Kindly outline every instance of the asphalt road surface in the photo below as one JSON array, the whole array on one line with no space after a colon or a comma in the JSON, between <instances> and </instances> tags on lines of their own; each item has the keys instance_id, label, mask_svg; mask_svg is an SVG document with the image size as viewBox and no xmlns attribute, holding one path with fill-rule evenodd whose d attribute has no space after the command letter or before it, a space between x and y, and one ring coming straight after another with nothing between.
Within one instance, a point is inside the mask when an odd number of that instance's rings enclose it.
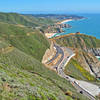
<instances>
[{"instance_id":1,"label":"asphalt road surface","mask_svg":"<svg viewBox=\"0 0 100 100\"><path fill-rule=\"evenodd\" d=\"M86 96L91 100L95 100L95 98L90 92L83 88L78 84L77 80L69 76L64 73L64 69L65 67L73 56L75 56L75 52L74 54L73 51L71 49L67 48L66 49L66 50L69 54L69 56L64 56L64 52L62 48L59 46L55 44L56 45L54 45L57 51L57 55L58 53L62 54L61 59L60 59L55 67L57 67L57 71L60 76L71 82L72 85L73 83L73 85L77 90L77 91Z\"/></svg>"}]
</instances>

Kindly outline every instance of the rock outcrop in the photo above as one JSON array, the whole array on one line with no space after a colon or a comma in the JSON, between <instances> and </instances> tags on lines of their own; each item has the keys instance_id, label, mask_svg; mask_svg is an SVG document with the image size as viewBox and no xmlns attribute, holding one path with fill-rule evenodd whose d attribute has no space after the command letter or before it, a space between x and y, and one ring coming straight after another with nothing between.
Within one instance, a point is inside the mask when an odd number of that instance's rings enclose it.
<instances>
[{"instance_id":1,"label":"rock outcrop","mask_svg":"<svg viewBox=\"0 0 100 100\"><path fill-rule=\"evenodd\" d=\"M100 56L100 48L90 48L92 49L87 49L88 52L91 53L96 56Z\"/></svg>"},{"instance_id":2,"label":"rock outcrop","mask_svg":"<svg viewBox=\"0 0 100 100\"><path fill-rule=\"evenodd\" d=\"M44 33L60 33L64 32L63 29L64 28L70 28L72 27L68 24L56 24L48 26Z\"/></svg>"},{"instance_id":3,"label":"rock outcrop","mask_svg":"<svg viewBox=\"0 0 100 100\"><path fill-rule=\"evenodd\" d=\"M89 66L91 70L95 75L97 78L100 78L100 62L96 57L96 56L100 56L100 48L92 48L87 50L87 55L84 55L85 58L87 63Z\"/></svg>"},{"instance_id":4,"label":"rock outcrop","mask_svg":"<svg viewBox=\"0 0 100 100\"><path fill-rule=\"evenodd\" d=\"M52 59L56 53L56 48L55 50L54 45L52 41L50 48L51 49L47 49L43 57L42 62L43 64L47 64L45 63L49 61L48 60Z\"/></svg>"},{"instance_id":5,"label":"rock outcrop","mask_svg":"<svg viewBox=\"0 0 100 100\"><path fill-rule=\"evenodd\" d=\"M77 54L78 52L77 56L78 55L75 59L77 59L77 60L80 64L80 65L84 67L84 69L85 69L89 72L91 72L89 73L97 77L98 79L100 76L100 62L96 57L96 56L100 56L100 49L93 48L89 49L84 48L86 49L82 50L78 50Z\"/></svg>"}]
</instances>

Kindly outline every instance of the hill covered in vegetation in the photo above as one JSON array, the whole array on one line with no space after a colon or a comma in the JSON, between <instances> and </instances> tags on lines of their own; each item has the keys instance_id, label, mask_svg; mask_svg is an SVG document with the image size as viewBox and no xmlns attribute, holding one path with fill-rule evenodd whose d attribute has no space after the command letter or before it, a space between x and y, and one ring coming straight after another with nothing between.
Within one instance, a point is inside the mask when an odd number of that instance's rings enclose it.
<instances>
[{"instance_id":1,"label":"hill covered in vegetation","mask_svg":"<svg viewBox=\"0 0 100 100\"><path fill-rule=\"evenodd\" d=\"M6 40L13 46L14 46L24 52L32 56L33 56L39 60L41 60L43 55L45 51L49 46L49 41L44 37L45 36L38 31L40 30L35 30L28 28L21 27L13 25L12 25L5 23L0 23L0 36Z\"/></svg>"},{"instance_id":2,"label":"hill covered in vegetation","mask_svg":"<svg viewBox=\"0 0 100 100\"><path fill-rule=\"evenodd\" d=\"M54 72L46 68L41 62L41 60L47 48L48 49L50 47L50 43L48 39L43 35L39 29L34 29L29 27L33 24L33 18L31 21L26 17L22 15L16 14L9 14L1 13L0 22L0 98L3 100L72 100L76 99L85 100L89 100L81 94L77 93L75 88L67 81L59 76ZM20 26L19 24L26 26L24 27ZM35 20L39 20L38 18ZM31 22L32 24L29 23ZM47 23L46 21L45 24ZM65 94L67 93L68 95Z\"/></svg>"},{"instance_id":3,"label":"hill covered in vegetation","mask_svg":"<svg viewBox=\"0 0 100 100\"><path fill-rule=\"evenodd\" d=\"M59 21L60 20L68 19L72 18L72 19L76 20L84 18L83 16L80 16L68 14L25 14L27 15L23 14L26 16L33 16L37 18L45 18L54 19Z\"/></svg>"},{"instance_id":4,"label":"hill covered in vegetation","mask_svg":"<svg viewBox=\"0 0 100 100\"><path fill-rule=\"evenodd\" d=\"M87 48L99 48L100 46L100 40L95 38L96 37L89 36L84 34L76 33L75 34L71 34L63 36L60 38L61 37L56 38L57 43L61 44L60 45L74 48L86 49Z\"/></svg>"},{"instance_id":5,"label":"hill covered in vegetation","mask_svg":"<svg viewBox=\"0 0 100 100\"><path fill-rule=\"evenodd\" d=\"M34 27L32 28L38 27L49 24L54 24L52 23L56 22L56 20L45 18L37 18L33 16L25 16L20 14L14 13L0 13L0 22L5 22L10 24L14 24L18 25L22 27L26 26L29 27Z\"/></svg>"}]
</instances>

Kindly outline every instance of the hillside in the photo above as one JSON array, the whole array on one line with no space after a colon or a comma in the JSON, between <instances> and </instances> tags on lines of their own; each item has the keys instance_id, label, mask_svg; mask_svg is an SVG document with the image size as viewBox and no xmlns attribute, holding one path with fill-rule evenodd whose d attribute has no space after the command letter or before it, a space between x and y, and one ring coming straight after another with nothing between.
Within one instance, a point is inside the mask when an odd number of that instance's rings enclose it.
<instances>
[{"instance_id":1,"label":"hillside","mask_svg":"<svg viewBox=\"0 0 100 100\"><path fill-rule=\"evenodd\" d=\"M19 25L14 24L16 23L12 23L12 17L11 19L8 23L8 20L4 21L3 19L0 23L0 77L1 75L0 82L0 98L3 100L73 100L75 99L88 100L87 98L80 94L76 92L76 90L69 82L57 75L58 74L48 69L43 65L42 66L41 60L46 50L46 49L50 47L50 43L48 39L46 39L44 35L38 29L34 29L27 27L22 27ZM11 16L13 16L15 18L12 13ZM68 93L68 95L64 95L67 93ZM15 21L19 22L16 20L15 20ZM26 23L22 24L25 25L25 24ZM18 23L21 24L23 23Z\"/></svg>"},{"instance_id":2,"label":"hillside","mask_svg":"<svg viewBox=\"0 0 100 100\"><path fill-rule=\"evenodd\" d=\"M70 85L70 83L65 80L61 78L55 73L47 69L38 61L31 56L28 55L14 47L11 47L11 45L5 43L7 45L4 45L4 41L5 42L4 40L1 44L0 42L1 47L5 48L0 54L0 67L1 73L0 71L1 79L0 78L1 86L1 95L2 99L7 100L19 99L20 100L24 99L25 100L34 100L33 98L40 100L48 100L49 97L52 100L65 100L68 98L72 98L67 96L65 94L66 91L70 91L73 93L72 97L75 98L82 98L83 100L87 100L81 95L77 94L75 89ZM10 46L10 48L9 49L5 49L8 48L8 47ZM5 46L2 46L3 45ZM9 50L10 49L12 50Z\"/></svg>"},{"instance_id":3,"label":"hillside","mask_svg":"<svg viewBox=\"0 0 100 100\"><path fill-rule=\"evenodd\" d=\"M57 43L62 44L60 45L65 46L75 48L81 49L92 48L99 48L100 46L100 40L95 38L95 37L90 36L83 34L78 33L74 34L70 34L65 36L62 36L62 38L57 38L59 39L56 38Z\"/></svg>"},{"instance_id":4,"label":"hillside","mask_svg":"<svg viewBox=\"0 0 100 100\"><path fill-rule=\"evenodd\" d=\"M55 20L54 20L43 18L37 18L33 16L25 16L20 14L14 13L0 13L0 22L5 22L11 24L15 24L20 26L23 27L27 26L28 27L34 27L32 28L38 27L49 24L53 24L53 23L57 21Z\"/></svg>"},{"instance_id":5,"label":"hillside","mask_svg":"<svg viewBox=\"0 0 100 100\"><path fill-rule=\"evenodd\" d=\"M6 40L12 45L22 51L30 55L35 57L37 59L41 61L42 57L45 52L45 50L49 47L49 43L47 39L37 30L30 29L28 28L20 27L4 23L0 23L0 36L4 38Z\"/></svg>"},{"instance_id":6,"label":"hillside","mask_svg":"<svg viewBox=\"0 0 100 100\"><path fill-rule=\"evenodd\" d=\"M66 70L65 72L73 77L77 78L77 79L95 81L95 78L93 78L93 74L96 78L99 78L100 76L100 71L99 73L100 67L100 62L95 56L99 55L100 41L99 39L97 39L94 37L82 34L77 33L75 34L71 34L64 36L55 38L56 42L62 46L65 46L73 49L76 54L76 55L72 61L71 59L71 61L67 67L66 66Z\"/></svg>"},{"instance_id":7,"label":"hillside","mask_svg":"<svg viewBox=\"0 0 100 100\"><path fill-rule=\"evenodd\" d=\"M1 85L0 97L5 100L12 100L17 99L22 100L33 100L37 98L39 100L48 100L48 98L52 100L69 100L72 98L80 98L83 100L89 99L85 98L81 95L76 93L76 90L72 87L70 83L65 80L61 78L54 72L47 69L37 60L33 57L21 51L7 42L4 38L0 38L0 71L1 69L0 73L1 77L0 81ZM70 95L73 97L66 96L65 93L67 91L71 91L73 95ZM57 92L58 91L60 92Z\"/></svg>"}]
</instances>

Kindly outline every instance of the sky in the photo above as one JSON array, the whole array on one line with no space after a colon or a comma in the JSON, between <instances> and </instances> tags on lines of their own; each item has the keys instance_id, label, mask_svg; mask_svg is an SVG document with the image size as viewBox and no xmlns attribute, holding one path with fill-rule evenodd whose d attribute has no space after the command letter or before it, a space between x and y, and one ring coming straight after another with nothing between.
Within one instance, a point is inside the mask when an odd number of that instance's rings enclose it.
<instances>
[{"instance_id":1,"label":"sky","mask_svg":"<svg viewBox=\"0 0 100 100\"><path fill-rule=\"evenodd\" d=\"M30 12L28 13L35 12L61 12L76 13L100 13L100 0L0 0L0 12L13 12L26 13Z\"/></svg>"}]
</instances>

